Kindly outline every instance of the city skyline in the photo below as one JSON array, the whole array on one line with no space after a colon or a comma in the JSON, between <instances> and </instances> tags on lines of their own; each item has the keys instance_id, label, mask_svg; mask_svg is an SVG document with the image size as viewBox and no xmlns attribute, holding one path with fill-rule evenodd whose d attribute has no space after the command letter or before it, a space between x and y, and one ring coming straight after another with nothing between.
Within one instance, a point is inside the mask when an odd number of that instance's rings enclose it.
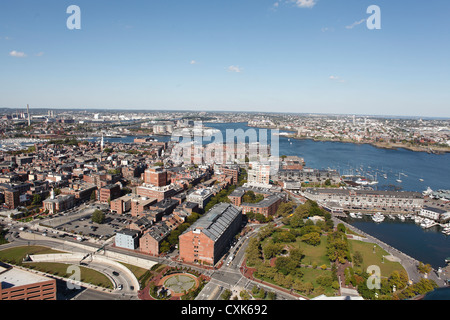
<instances>
[{"instance_id":1,"label":"city skyline","mask_svg":"<svg viewBox=\"0 0 450 320\"><path fill-rule=\"evenodd\" d=\"M172 3L134 1L133 5L122 3L76 1L81 10L81 30L68 30L66 20L71 16L65 12L72 3L63 0L56 5L47 1L36 3L28 1L16 2L8 1L1 3L0 50L2 107L17 109L30 104L31 108L157 110L228 112L236 111L329 114L385 115L419 117L450 117L448 105L449 65L446 53L450 47L444 36L450 25L444 16L450 5L442 1L425 5L415 2L404 5L381 1L348 1L344 4L325 0L269 1ZM378 5L381 11L381 30L371 30L366 27L367 7Z\"/></svg>"}]
</instances>

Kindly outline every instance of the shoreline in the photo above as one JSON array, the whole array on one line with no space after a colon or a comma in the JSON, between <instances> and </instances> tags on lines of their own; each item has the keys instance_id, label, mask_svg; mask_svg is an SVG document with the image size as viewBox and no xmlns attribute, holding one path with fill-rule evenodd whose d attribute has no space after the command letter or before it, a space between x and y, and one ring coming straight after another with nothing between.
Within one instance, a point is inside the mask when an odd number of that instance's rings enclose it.
<instances>
[{"instance_id":1,"label":"shoreline","mask_svg":"<svg viewBox=\"0 0 450 320\"><path fill-rule=\"evenodd\" d=\"M349 143L357 145L361 145L365 144L373 146L380 149L393 150L403 149L415 152L425 152L431 154L435 154L440 155L450 153L450 147L444 149L440 148L436 149L432 149L429 147L416 147L400 144L396 144L377 142L361 142L345 140L338 140L334 139L324 138L304 137L293 134L291 135L283 135L284 137L299 140L311 140L317 142L332 142ZM256 126L251 126L247 124L247 126L262 129L277 129L281 131L296 132L294 131L280 128L271 126L264 127Z\"/></svg>"},{"instance_id":2,"label":"shoreline","mask_svg":"<svg viewBox=\"0 0 450 320\"><path fill-rule=\"evenodd\" d=\"M387 252L393 256L400 259L399 263L403 266L408 274L409 280L416 280L425 277L418 272L417 267L420 261L396 248L373 236L346 222L338 217L333 218L337 220L353 231L366 238L368 240L360 240L363 241L367 241L378 245ZM445 280L436 276L436 271L435 267L432 267L432 271L428 274L428 278L430 278L435 281L441 287L445 287ZM441 266L442 270L447 266ZM358 238L354 239L358 241Z\"/></svg>"},{"instance_id":3,"label":"shoreline","mask_svg":"<svg viewBox=\"0 0 450 320\"><path fill-rule=\"evenodd\" d=\"M444 155L442 154L450 153L450 149L440 150L442 149L430 151L429 149L414 147L403 145L388 144L373 142L364 142L350 141L342 140L324 139L320 139L308 137L302 137L291 135L293 136L285 136L293 139L302 140L311 140L317 142L333 142L346 143L358 145L370 145L377 148L381 149L390 150L396 150L403 149L414 152L425 152L429 154Z\"/></svg>"}]
</instances>

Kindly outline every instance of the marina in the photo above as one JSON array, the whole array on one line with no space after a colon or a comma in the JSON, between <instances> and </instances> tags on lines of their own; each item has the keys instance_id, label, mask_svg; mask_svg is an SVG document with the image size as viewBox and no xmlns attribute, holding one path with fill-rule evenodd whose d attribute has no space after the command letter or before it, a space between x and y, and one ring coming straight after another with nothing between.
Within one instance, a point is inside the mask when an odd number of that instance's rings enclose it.
<instances>
[{"instance_id":1,"label":"marina","mask_svg":"<svg viewBox=\"0 0 450 320\"><path fill-rule=\"evenodd\" d=\"M370 145L361 145L346 143L291 139L280 130L278 137L280 155L297 156L304 158L307 166L311 168L326 169L330 168L335 169L342 175L346 174L348 179L355 182L355 187L362 189L401 191L414 191L427 196L433 194L429 201L447 199L442 191L448 189L447 181L450 181L450 172L447 167L450 162L450 154L444 154L440 155L416 152L404 149L393 150L377 148ZM379 222L375 222L370 216L375 212L367 213L356 209L345 218L352 224L357 224L364 228L368 234L381 238L394 247L406 252L414 258L431 264L437 268L443 265L445 258L450 256L450 229L440 225L424 224L425 228L415 222L412 212L404 211L400 214L387 211L381 212L386 218ZM218 129L225 135L227 129L241 130L254 129L245 123L204 123L208 127ZM105 138L105 141L115 142L132 143L135 137L130 136L125 138L117 139ZM171 136L149 136L160 141L171 141ZM357 179L365 179L370 183L356 184ZM270 133L268 137L268 144L271 138ZM395 181L400 177L401 183Z\"/></svg>"}]
</instances>

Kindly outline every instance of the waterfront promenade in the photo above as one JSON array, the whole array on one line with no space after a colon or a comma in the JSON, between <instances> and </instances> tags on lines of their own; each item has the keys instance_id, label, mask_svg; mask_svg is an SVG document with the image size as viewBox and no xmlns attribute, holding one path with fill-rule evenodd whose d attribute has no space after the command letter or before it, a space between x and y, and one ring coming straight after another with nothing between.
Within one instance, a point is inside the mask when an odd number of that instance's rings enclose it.
<instances>
[{"instance_id":1,"label":"waterfront promenade","mask_svg":"<svg viewBox=\"0 0 450 320\"><path fill-rule=\"evenodd\" d=\"M364 237L353 237L356 239L367 242L373 243L378 245L392 256L398 259L399 263L404 267L407 273L410 280L414 282L418 282L422 278L424 278L424 275L419 273L417 268L419 264L419 261L415 259L393 247L370 235L347 223L346 222L335 217L332 217L336 225L340 223L344 224L348 228L359 234ZM446 279L444 274L441 274L440 277L435 269L433 269L427 276L428 279L434 280L439 287L446 286Z\"/></svg>"}]
</instances>

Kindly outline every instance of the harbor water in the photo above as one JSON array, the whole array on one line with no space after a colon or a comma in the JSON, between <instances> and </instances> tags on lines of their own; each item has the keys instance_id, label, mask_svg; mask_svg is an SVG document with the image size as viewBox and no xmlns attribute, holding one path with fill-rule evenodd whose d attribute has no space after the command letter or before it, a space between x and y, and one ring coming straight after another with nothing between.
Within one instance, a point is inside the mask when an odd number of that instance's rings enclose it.
<instances>
[{"instance_id":1,"label":"harbor water","mask_svg":"<svg viewBox=\"0 0 450 320\"><path fill-rule=\"evenodd\" d=\"M404 149L381 149L368 144L359 144L336 142L292 139L285 136L278 136L279 155L296 156L304 158L307 167L319 169L337 169L341 175L358 174L367 176L380 182L372 187L379 190L424 191L429 187L434 190L443 189L450 189L450 154L429 154L425 152L416 152ZM450 256L450 237L440 232L440 227L434 227L427 229L423 229L410 220L403 221L386 218L382 223L374 223L371 218L355 219L348 218L348 223L418 260L430 264L435 268L445 266L444 260ZM247 123L204 123L205 127L220 129L225 139L227 129L238 130L254 130L259 133L258 129L247 126ZM127 137L123 138L105 138L105 141L112 142L132 143L135 137ZM171 136L152 136L159 141L171 141ZM270 130L260 132L267 134L268 143L270 143ZM396 182L400 178L401 182Z\"/></svg>"}]
</instances>

